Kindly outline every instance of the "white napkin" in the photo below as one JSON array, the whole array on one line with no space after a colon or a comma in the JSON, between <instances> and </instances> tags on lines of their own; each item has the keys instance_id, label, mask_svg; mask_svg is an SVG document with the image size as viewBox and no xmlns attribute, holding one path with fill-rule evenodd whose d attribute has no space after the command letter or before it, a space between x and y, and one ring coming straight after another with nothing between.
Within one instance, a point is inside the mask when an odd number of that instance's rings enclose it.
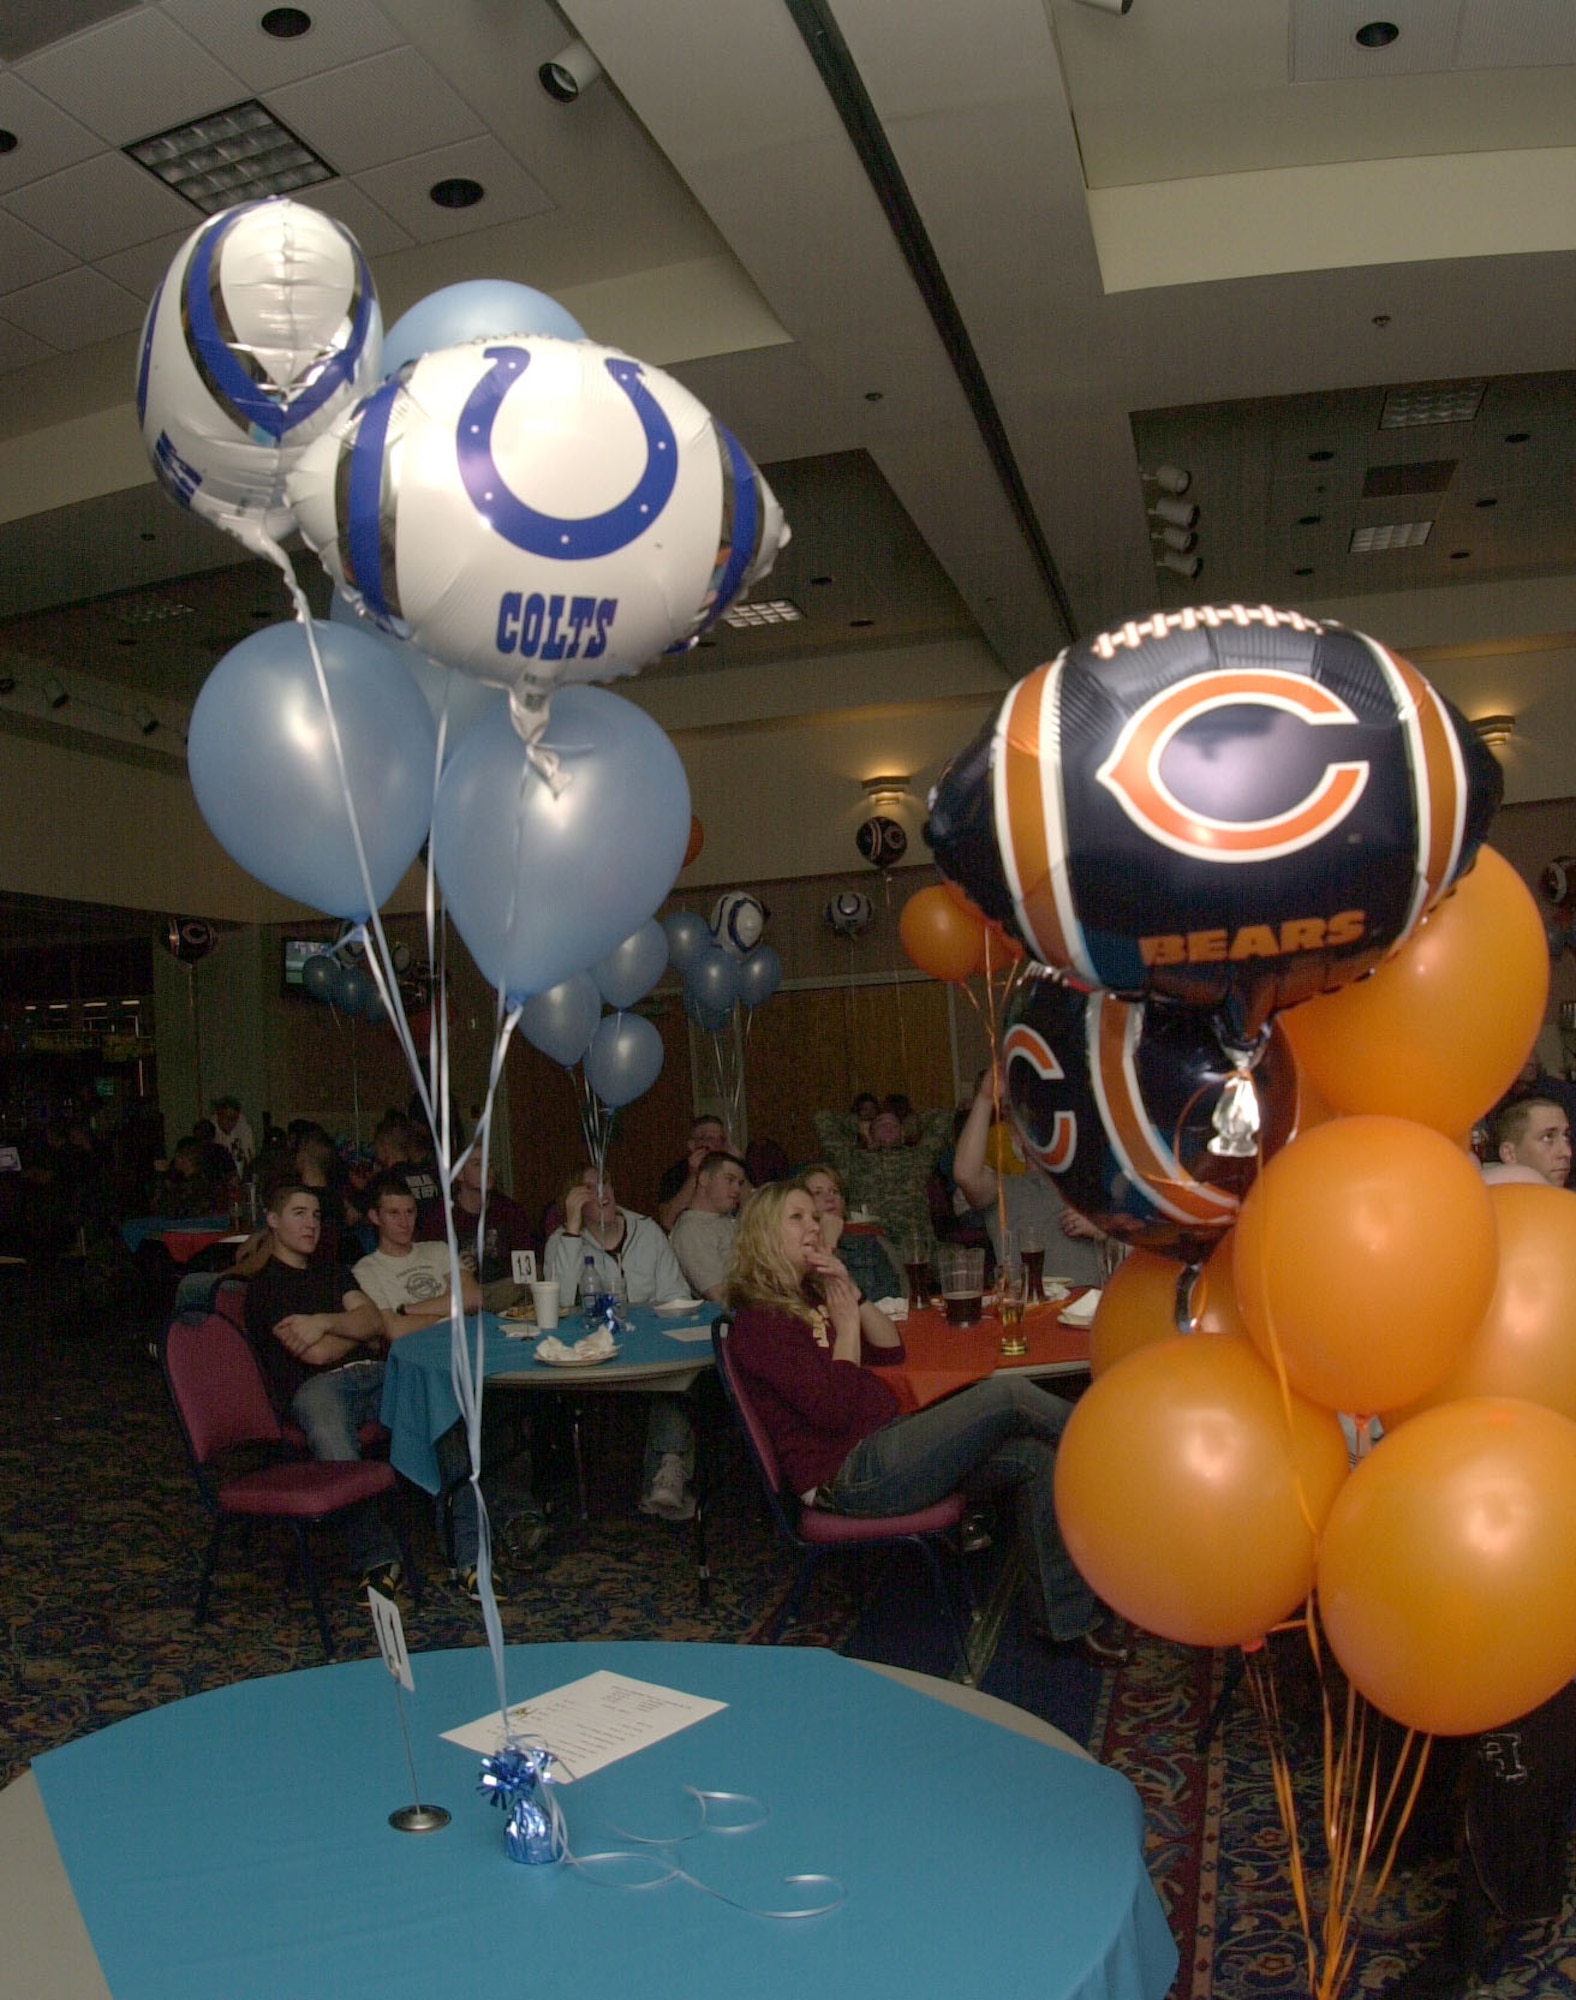
<instances>
[{"instance_id":1,"label":"white napkin","mask_svg":"<svg viewBox=\"0 0 1576 2000\"><path fill-rule=\"evenodd\" d=\"M907 1298L887 1297L874 1302L877 1309L894 1322L906 1319L909 1312L909 1302Z\"/></svg>"},{"instance_id":2,"label":"white napkin","mask_svg":"<svg viewBox=\"0 0 1576 2000\"><path fill-rule=\"evenodd\" d=\"M1079 1328L1086 1328L1090 1326L1100 1303L1101 1293L1099 1289L1091 1289L1057 1315L1061 1324Z\"/></svg>"},{"instance_id":3,"label":"white napkin","mask_svg":"<svg viewBox=\"0 0 1576 2000\"><path fill-rule=\"evenodd\" d=\"M611 1358L617 1350L612 1335L606 1327L601 1327L567 1347L556 1335L547 1335L540 1340L535 1350L537 1359L558 1365L591 1365Z\"/></svg>"}]
</instances>

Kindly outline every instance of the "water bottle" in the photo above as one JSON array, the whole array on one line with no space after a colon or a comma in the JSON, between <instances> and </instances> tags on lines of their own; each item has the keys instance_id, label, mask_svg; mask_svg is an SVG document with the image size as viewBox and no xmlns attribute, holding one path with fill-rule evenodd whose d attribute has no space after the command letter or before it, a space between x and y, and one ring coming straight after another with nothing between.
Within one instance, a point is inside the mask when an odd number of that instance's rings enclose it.
<instances>
[{"instance_id":1,"label":"water bottle","mask_svg":"<svg viewBox=\"0 0 1576 2000\"><path fill-rule=\"evenodd\" d=\"M588 1251L584 1256L579 1283L578 1298L581 1311L588 1324L596 1318L600 1287L593 1254Z\"/></svg>"}]
</instances>

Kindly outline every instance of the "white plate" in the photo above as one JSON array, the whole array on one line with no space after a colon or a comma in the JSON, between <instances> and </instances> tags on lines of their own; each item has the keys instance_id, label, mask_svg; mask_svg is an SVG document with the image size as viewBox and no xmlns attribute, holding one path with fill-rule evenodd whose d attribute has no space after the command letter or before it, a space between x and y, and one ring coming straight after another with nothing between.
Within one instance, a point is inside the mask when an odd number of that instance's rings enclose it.
<instances>
[{"instance_id":1,"label":"white plate","mask_svg":"<svg viewBox=\"0 0 1576 2000\"><path fill-rule=\"evenodd\" d=\"M653 1311L662 1316L681 1316L705 1310L708 1302L696 1297L665 1301L655 1306Z\"/></svg>"},{"instance_id":2,"label":"white plate","mask_svg":"<svg viewBox=\"0 0 1576 2000\"><path fill-rule=\"evenodd\" d=\"M561 1360L538 1350L535 1358L543 1364L568 1368L584 1368L598 1365L616 1359L621 1351L616 1344L611 1352L589 1361L570 1355Z\"/></svg>"}]
</instances>

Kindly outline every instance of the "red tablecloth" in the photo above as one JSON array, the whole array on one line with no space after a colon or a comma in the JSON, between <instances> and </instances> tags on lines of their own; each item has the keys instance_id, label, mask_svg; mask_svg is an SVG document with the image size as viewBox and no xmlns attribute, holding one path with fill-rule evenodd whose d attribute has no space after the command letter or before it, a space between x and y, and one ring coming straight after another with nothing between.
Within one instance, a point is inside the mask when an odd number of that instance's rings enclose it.
<instances>
[{"instance_id":1,"label":"red tablecloth","mask_svg":"<svg viewBox=\"0 0 1576 2000\"><path fill-rule=\"evenodd\" d=\"M1029 1353L1021 1357L1003 1358L999 1351L1002 1329L999 1321L989 1314L973 1327L950 1327L941 1311L911 1312L901 1326L907 1357L901 1365L881 1370L882 1378L891 1384L905 1412L925 1407L1000 1369L1031 1370L1057 1368L1069 1373L1089 1365L1090 1330L1060 1325L1057 1315L1083 1293L1081 1288L1062 1301L1031 1307L1025 1317Z\"/></svg>"},{"instance_id":2,"label":"red tablecloth","mask_svg":"<svg viewBox=\"0 0 1576 2000\"><path fill-rule=\"evenodd\" d=\"M171 1230L159 1234L155 1239L161 1242L174 1262L184 1265L201 1251L217 1243L233 1243L238 1245L246 1240L245 1235L233 1233L228 1230Z\"/></svg>"}]
</instances>

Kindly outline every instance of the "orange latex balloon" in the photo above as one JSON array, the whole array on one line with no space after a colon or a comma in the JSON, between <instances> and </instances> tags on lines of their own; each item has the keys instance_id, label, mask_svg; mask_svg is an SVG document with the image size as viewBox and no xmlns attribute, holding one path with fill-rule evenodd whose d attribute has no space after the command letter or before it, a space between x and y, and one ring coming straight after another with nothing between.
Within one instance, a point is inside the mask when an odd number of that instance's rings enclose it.
<instances>
[{"instance_id":1,"label":"orange latex balloon","mask_svg":"<svg viewBox=\"0 0 1576 2000\"><path fill-rule=\"evenodd\" d=\"M1468 1129L1513 1083L1543 1020L1548 991L1549 957L1542 919L1530 891L1503 857L1485 846L1470 873L1431 911L1408 942L1370 976L1278 1015L1306 1075L1339 1113L1380 1113L1417 1120L1451 1136Z\"/></svg>"},{"instance_id":2,"label":"orange latex balloon","mask_svg":"<svg viewBox=\"0 0 1576 2000\"><path fill-rule=\"evenodd\" d=\"M1248 1328L1237 1299L1234 1259L1234 1235L1232 1231L1217 1244L1205 1264L1194 1289L1191 1304L1197 1331L1249 1338Z\"/></svg>"},{"instance_id":3,"label":"orange latex balloon","mask_svg":"<svg viewBox=\"0 0 1576 2000\"><path fill-rule=\"evenodd\" d=\"M1186 1267L1171 1259L1136 1249L1120 1263L1104 1288L1090 1329L1090 1372L1097 1379L1128 1354L1177 1336L1176 1303L1178 1282L1186 1277Z\"/></svg>"},{"instance_id":4,"label":"orange latex balloon","mask_svg":"<svg viewBox=\"0 0 1576 2000\"><path fill-rule=\"evenodd\" d=\"M1478 1733L1522 1716L1576 1675L1576 1424L1536 1405L1500 1399L1473 1399L1428 1411L1385 1440L1360 1464L1334 1505L1325 1528L1318 1568L1319 1605L1332 1650L1352 1681L1378 1708L1409 1727L1444 1734Z\"/></svg>"},{"instance_id":5,"label":"orange latex balloon","mask_svg":"<svg viewBox=\"0 0 1576 2000\"><path fill-rule=\"evenodd\" d=\"M702 850L704 842L704 829L699 817L692 813L688 840L685 851L682 866L687 866L696 859Z\"/></svg>"},{"instance_id":6,"label":"orange latex balloon","mask_svg":"<svg viewBox=\"0 0 1576 2000\"><path fill-rule=\"evenodd\" d=\"M1092 1385L1078 1404L1057 1449L1055 1483L1057 1517L1073 1561L1095 1591L1122 1614L1163 1637L1196 1646L1249 1644L1302 1603L1313 1581L1317 1535L1348 1473L1347 1449L1336 1417L1294 1396L1290 1427L1277 1381L1247 1342L1222 1336L1196 1335L1161 1342L1128 1356Z\"/></svg>"},{"instance_id":7,"label":"orange latex balloon","mask_svg":"<svg viewBox=\"0 0 1576 2000\"><path fill-rule=\"evenodd\" d=\"M963 981L983 967L985 924L978 912L965 911L943 886L932 886L919 890L907 900L900 918L900 936L906 952L918 969L945 982Z\"/></svg>"},{"instance_id":8,"label":"orange latex balloon","mask_svg":"<svg viewBox=\"0 0 1576 2000\"><path fill-rule=\"evenodd\" d=\"M1270 1358L1272 1332L1293 1387L1331 1408L1365 1415L1418 1400L1455 1369L1493 1294L1498 1257L1494 1210L1476 1164L1443 1135L1411 1120L1349 1116L1302 1135L1267 1164L1244 1201L1234 1233L1237 1297L1253 1341Z\"/></svg>"},{"instance_id":9,"label":"orange latex balloon","mask_svg":"<svg viewBox=\"0 0 1576 2000\"><path fill-rule=\"evenodd\" d=\"M990 971L1002 971L1026 957L1024 949L1020 943L1003 929L1001 925L987 920L985 925Z\"/></svg>"},{"instance_id":10,"label":"orange latex balloon","mask_svg":"<svg viewBox=\"0 0 1576 2000\"><path fill-rule=\"evenodd\" d=\"M1503 1184L1489 1189L1499 1241L1498 1280L1488 1308L1456 1367L1418 1403L1386 1415L1387 1429L1426 1408L1470 1397L1512 1397L1538 1403L1576 1421L1576 1196L1550 1186Z\"/></svg>"},{"instance_id":11,"label":"orange latex balloon","mask_svg":"<svg viewBox=\"0 0 1576 2000\"><path fill-rule=\"evenodd\" d=\"M1297 1131L1304 1132L1330 1121L1339 1115L1325 1098L1313 1078L1299 1060L1297 1066L1298 1098ZM1283 1025L1292 1010L1276 1017ZM1294 1055L1296 1045L1293 1041Z\"/></svg>"}]
</instances>

